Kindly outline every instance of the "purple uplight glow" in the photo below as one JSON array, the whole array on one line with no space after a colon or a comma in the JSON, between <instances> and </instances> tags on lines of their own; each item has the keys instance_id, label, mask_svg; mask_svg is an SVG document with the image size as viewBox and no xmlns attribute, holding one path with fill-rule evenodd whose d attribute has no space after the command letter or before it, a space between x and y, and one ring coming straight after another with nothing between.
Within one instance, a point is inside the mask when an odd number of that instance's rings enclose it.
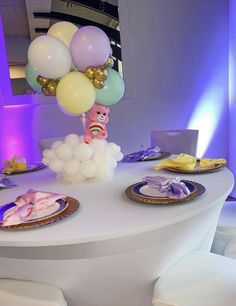
<instances>
[{"instance_id":1,"label":"purple uplight glow","mask_svg":"<svg viewBox=\"0 0 236 306\"><path fill-rule=\"evenodd\" d=\"M11 83L8 64L8 60L6 50L4 34L2 21L1 14L0 16L0 105L4 106L13 105L32 104L32 95L26 95L14 96L12 93Z\"/></svg>"},{"instance_id":2,"label":"purple uplight glow","mask_svg":"<svg viewBox=\"0 0 236 306\"><path fill-rule=\"evenodd\" d=\"M31 159L32 150L33 146L33 141L31 133L33 107L29 105L25 106L18 106L4 107L2 108L0 120L1 120L1 139L0 156L4 159L9 159L15 154L26 157L27 161Z\"/></svg>"},{"instance_id":3,"label":"purple uplight glow","mask_svg":"<svg viewBox=\"0 0 236 306\"><path fill-rule=\"evenodd\" d=\"M1 142L0 151L0 159L9 159L15 154L21 156L25 156L29 161L31 158L31 151L33 139L31 133L31 125L33 108L32 101L32 96L28 95L14 96L12 93L11 84L8 65L3 28L1 16L0 17L0 144Z\"/></svg>"},{"instance_id":4,"label":"purple uplight glow","mask_svg":"<svg viewBox=\"0 0 236 306\"><path fill-rule=\"evenodd\" d=\"M197 150L197 157L200 158L204 156L219 158L218 151L223 151L224 157L227 158L228 148L228 141L227 137L223 137L219 133L220 130L228 134L228 128L227 124L228 114L228 64L227 53L224 47L222 53L215 53L211 51L206 58L199 75L200 77L196 85L196 89L197 95L194 95L194 104L192 108L192 112L187 125L188 129L199 129L199 134ZM217 46L213 50L222 44L221 37L221 31L219 31L210 44Z\"/></svg>"},{"instance_id":5,"label":"purple uplight glow","mask_svg":"<svg viewBox=\"0 0 236 306\"><path fill-rule=\"evenodd\" d=\"M210 85L200 98L193 112L189 122L187 128L192 129L199 129L199 137L197 151L197 157L199 158L203 157L206 152L211 141L217 128L219 121L220 121L224 103L224 99L225 95L224 91L220 85L217 82Z\"/></svg>"},{"instance_id":6,"label":"purple uplight glow","mask_svg":"<svg viewBox=\"0 0 236 306\"><path fill-rule=\"evenodd\" d=\"M235 13L236 7L236 0L230 0L230 15L229 38L229 167L232 172L236 177L236 144L235 140L236 120L236 29L236 17ZM232 196L236 197L236 184L232 192Z\"/></svg>"}]
</instances>

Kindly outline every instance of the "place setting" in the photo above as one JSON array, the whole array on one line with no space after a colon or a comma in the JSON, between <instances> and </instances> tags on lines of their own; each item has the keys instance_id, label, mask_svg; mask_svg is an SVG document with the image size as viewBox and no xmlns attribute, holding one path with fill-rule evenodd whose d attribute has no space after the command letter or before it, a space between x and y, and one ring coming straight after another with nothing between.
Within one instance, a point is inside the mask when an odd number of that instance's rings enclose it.
<instances>
[{"instance_id":1,"label":"place setting","mask_svg":"<svg viewBox=\"0 0 236 306\"><path fill-rule=\"evenodd\" d=\"M200 196L204 194L206 190L202 184L195 182L187 180L183 180L178 177L162 176L147 176L142 179L142 181L136 183L128 187L125 192L128 198L136 202L150 205L177 204L189 201Z\"/></svg>"},{"instance_id":2,"label":"place setting","mask_svg":"<svg viewBox=\"0 0 236 306\"><path fill-rule=\"evenodd\" d=\"M225 159L224 158L214 159L207 158L197 159L197 158L187 154L182 153L177 156L171 159L167 159L159 162L154 168L156 170L167 170L173 172L189 174L195 174L208 173L216 171L223 169L226 165L227 163Z\"/></svg>"},{"instance_id":3,"label":"place setting","mask_svg":"<svg viewBox=\"0 0 236 306\"><path fill-rule=\"evenodd\" d=\"M128 163L137 162L147 161L160 160L168 157L172 154L171 153L163 151L159 146L152 146L154 147L150 147L144 150L139 150L139 151L127 154L123 157L122 162L130 162Z\"/></svg>"},{"instance_id":4,"label":"place setting","mask_svg":"<svg viewBox=\"0 0 236 306\"><path fill-rule=\"evenodd\" d=\"M0 174L0 190L5 190L3 189L11 188L17 186L14 182L5 175L4 174Z\"/></svg>"},{"instance_id":5,"label":"place setting","mask_svg":"<svg viewBox=\"0 0 236 306\"><path fill-rule=\"evenodd\" d=\"M1 206L0 209L0 230L17 230L37 228L43 226L58 222L70 216L76 212L80 207L80 202L72 197L56 193L50 192L41 191L30 189L25 193L19 196L12 202Z\"/></svg>"},{"instance_id":6,"label":"place setting","mask_svg":"<svg viewBox=\"0 0 236 306\"><path fill-rule=\"evenodd\" d=\"M15 155L9 160L3 160L3 166L1 170L0 174L9 175L15 175L22 174L30 172L38 171L44 169L46 166L39 162L40 163L27 163L26 159L24 157L20 157L16 155Z\"/></svg>"}]
</instances>

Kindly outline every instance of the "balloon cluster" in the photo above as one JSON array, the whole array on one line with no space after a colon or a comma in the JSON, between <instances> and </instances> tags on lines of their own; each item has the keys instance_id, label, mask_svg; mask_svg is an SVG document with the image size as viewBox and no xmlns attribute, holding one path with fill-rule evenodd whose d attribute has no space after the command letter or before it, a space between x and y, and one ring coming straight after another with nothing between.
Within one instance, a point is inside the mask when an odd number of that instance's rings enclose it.
<instances>
[{"instance_id":1,"label":"balloon cluster","mask_svg":"<svg viewBox=\"0 0 236 306\"><path fill-rule=\"evenodd\" d=\"M63 111L69 115L80 115L90 109L95 102L106 106L110 106L119 102L123 96L125 88L123 80L119 73L112 68L113 64L113 60L111 56L111 49L109 40L106 34L100 28L93 26L84 26L79 29L73 23L63 21L53 24L50 28L47 34L40 36L33 40L28 49L28 64L26 68L26 79L31 87L38 92L42 92L46 95L56 95L59 107Z\"/></svg>"},{"instance_id":2,"label":"balloon cluster","mask_svg":"<svg viewBox=\"0 0 236 306\"><path fill-rule=\"evenodd\" d=\"M63 181L76 183L88 180L101 180L105 181L111 179L118 162L124 157L120 150L120 147L114 143L109 143L105 140L93 139L90 144L84 143L83 138L75 134L70 134L65 137L63 141L57 141L52 144L51 149L47 149L43 151L43 163L53 171L59 174L59 176Z\"/></svg>"}]
</instances>

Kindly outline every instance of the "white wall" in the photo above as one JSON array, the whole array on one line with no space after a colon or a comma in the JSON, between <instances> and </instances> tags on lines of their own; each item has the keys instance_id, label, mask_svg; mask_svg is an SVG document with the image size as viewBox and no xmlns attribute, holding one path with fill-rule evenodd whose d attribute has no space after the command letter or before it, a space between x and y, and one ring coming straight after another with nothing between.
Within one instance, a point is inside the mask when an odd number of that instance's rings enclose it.
<instances>
[{"instance_id":1,"label":"white wall","mask_svg":"<svg viewBox=\"0 0 236 306\"><path fill-rule=\"evenodd\" d=\"M220 100L215 101L221 109L219 121L216 127L216 133L207 153L213 156L227 156L227 144L228 88L228 3L224 0L150 0L146 1L138 0L131 0L127 1L120 1L120 6L122 38L122 47L125 72L129 72L127 86L133 86L133 95L130 100L125 100L115 107L113 111L110 132L111 137L121 143L123 147L131 150L144 145L148 145L150 131L156 129L168 129L185 128L188 124L195 106L212 84L220 91ZM204 115L210 117L214 109L207 109ZM202 130L199 137L205 137ZM121 17L123 13L128 20ZM197 127L202 128L201 121Z\"/></svg>"}]
</instances>

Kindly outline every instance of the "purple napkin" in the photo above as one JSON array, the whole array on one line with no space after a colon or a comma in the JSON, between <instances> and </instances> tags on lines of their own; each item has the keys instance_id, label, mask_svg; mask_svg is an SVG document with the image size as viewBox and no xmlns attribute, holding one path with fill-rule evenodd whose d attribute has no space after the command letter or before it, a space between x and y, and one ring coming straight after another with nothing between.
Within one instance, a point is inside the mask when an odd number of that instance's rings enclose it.
<instances>
[{"instance_id":1,"label":"purple napkin","mask_svg":"<svg viewBox=\"0 0 236 306\"><path fill-rule=\"evenodd\" d=\"M16 184L4 175L2 174L0 174L0 189L3 188L10 188L18 185L16 185Z\"/></svg>"},{"instance_id":2,"label":"purple napkin","mask_svg":"<svg viewBox=\"0 0 236 306\"><path fill-rule=\"evenodd\" d=\"M188 188L185 184L186 183L181 182L180 178L176 177L175 178L171 177L163 176L147 176L142 179L146 182L147 182L147 186L151 188L154 188L163 193L166 193L167 196L171 198L175 198L180 199L185 198L188 194L189 196L190 192Z\"/></svg>"},{"instance_id":3,"label":"purple napkin","mask_svg":"<svg viewBox=\"0 0 236 306\"><path fill-rule=\"evenodd\" d=\"M157 146L153 147L151 147L145 150L140 150L140 151L125 155L122 161L125 162L135 162L143 160L157 156L161 149Z\"/></svg>"}]
</instances>

